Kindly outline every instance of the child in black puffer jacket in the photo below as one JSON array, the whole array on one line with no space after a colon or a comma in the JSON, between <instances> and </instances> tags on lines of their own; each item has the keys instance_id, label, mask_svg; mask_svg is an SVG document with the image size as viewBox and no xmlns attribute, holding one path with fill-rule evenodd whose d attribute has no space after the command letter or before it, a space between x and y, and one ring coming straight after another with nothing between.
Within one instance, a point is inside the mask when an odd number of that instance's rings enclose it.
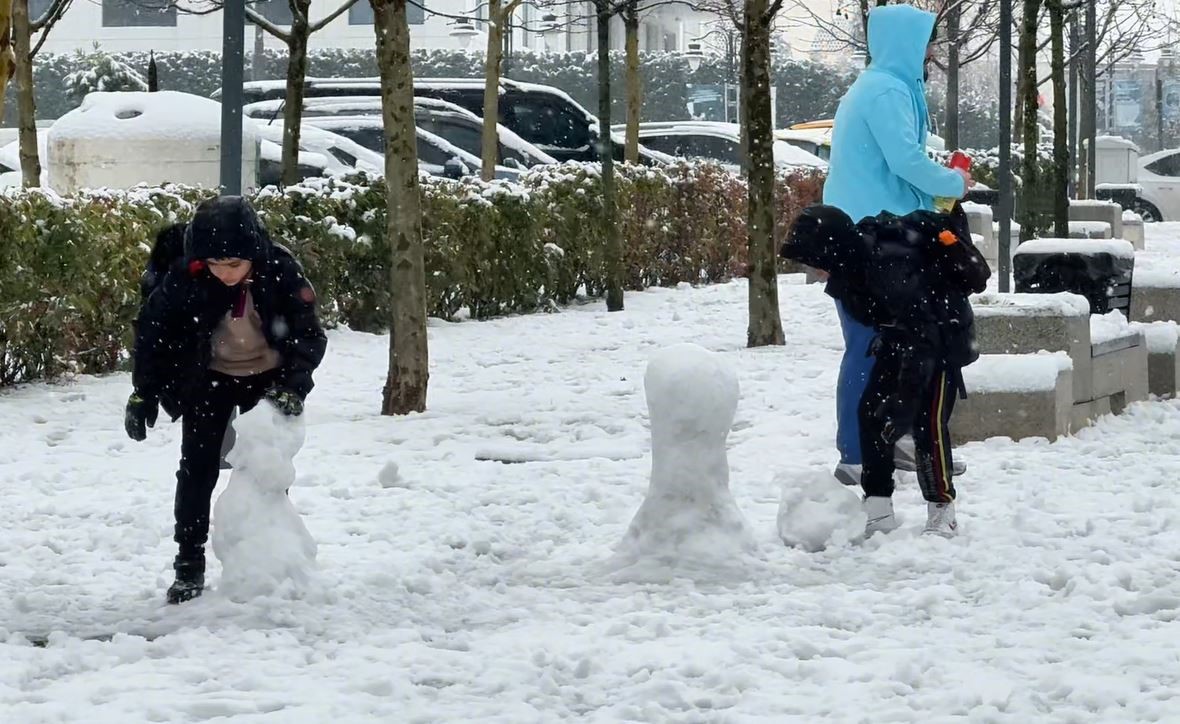
<instances>
[{"instance_id":1,"label":"child in black puffer jacket","mask_svg":"<svg viewBox=\"0 0 1180 724\"><path fill-rule=\"evenodd\" d=\"M293 255L272 240L248 201L231 195L202 202L189 224L171 226L160 235L140 287L146 299L135 325L133 390L125 410L125 428L132 440L143 441L161 409L173 419L182 418L182 441L175 500L176 581L167 592L169 603L180 603L200 595L204 588L205 546L209 530L211 497L218 480L222 445L229 422L236 409L245 412L265 398L286 415L300 415L304 400L313 387L313 374L326 352L326 338L316 315L314 290Z\"/></svg>"},{"instance_id":2,"label":"child in black puffer jacket","mask_svg":"<svg viewBox=\"0 0 1180 724\"><path fill-rule=\"evenodd\" d=\"M961 369L978 359L969 294L983 292L991 272L981 253L973 246L965 213L959 204L948 214L920 211L900 217L886 212L855 223L838 208L820 205L806 209L795 224L781 255L830 273L827 293L839 299L856 319L878 331L871 351L877 359L859 409L863 463L862 484L868 521L866 533L886 532L897 528L892 505L895 442L907 433L913 435L917 456L917 473L928 508L927 532L950 537L956 530L952 451L948 425L957 392L965 397Z\"/></svg>"}]
</instances>

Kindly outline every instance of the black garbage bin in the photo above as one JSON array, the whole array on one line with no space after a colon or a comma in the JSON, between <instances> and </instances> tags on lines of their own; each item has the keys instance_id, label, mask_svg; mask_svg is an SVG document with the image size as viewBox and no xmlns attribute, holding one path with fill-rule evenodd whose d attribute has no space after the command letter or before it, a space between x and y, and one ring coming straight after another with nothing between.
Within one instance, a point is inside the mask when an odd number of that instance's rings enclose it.
<instances>
[{"instance_id":1,"label":"black garbage bin","mask_svg":"<svg viewBox=\"0 0 1180 724\"><path fill-rule=\"evenodd\" d=\"M1120 240L1056 239L1034 239L1021 244L1014 255L1013 272L1015 291L1019 293L1047 293L1070 292L1084 296L1088 300L1093 314L1105 314L1113 310L1119 310L1129 319L1134 259L1134 249L1130 243Z\"/></svg>"}]
</instances>

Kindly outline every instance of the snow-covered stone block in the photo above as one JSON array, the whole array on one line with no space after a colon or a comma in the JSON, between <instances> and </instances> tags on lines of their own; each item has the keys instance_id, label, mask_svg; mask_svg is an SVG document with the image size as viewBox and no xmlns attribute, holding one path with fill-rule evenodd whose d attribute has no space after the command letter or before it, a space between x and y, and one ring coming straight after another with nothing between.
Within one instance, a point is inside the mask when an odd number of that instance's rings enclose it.
<instances>
[{"instance_id":1,"label":"snow-covered stone block","mask_svg":"<svg viewBox=\"0 0 1180 724\"><path fill-rule=\"evenodd\" d=\"M1109 222L1089 221L1069 221L1069 236L1073 239L1108 239L1113 238L1113 231Z\"/></svg>"},{"instance_id":2,"label":"snow-covered stone block","mask_svg":"<svg viewBox=\"0 0 1180 724\"><path fill-rule=\"evenodd\" d=\"M1145 233L1144 222L1141 216L1131 211L1124 211L1122 218L1122 233L1121 237L1131 243L1136 250L1141 251L1145 249Z\"/></svg>"},{"instance_id":3,"label":"snow-covered stone block","mask_svg":"<svg viewBox=\"0 0 1180 724\"><path fill-rule=\"evenodd\" d=\"M1073 405L1072 362L1068 354L1061 352L1036 354L987 354L963 370L964 381L968 394L967 399L958 401L952 415L951 428L954 445L996 437L1006 437L1014 440L1037 437L1053 440L1070 433L1070 415Z\"/></svg>"},{"instance_id":4,"label":"snow-covered stone block","mask_svg":"<svg viewBox=\"0 0 1180 724\"><path fill-rule=\"evenodd\" d=\"M1090 305L1084 296L1063 292L1050 294L1006 293L987 293L971 297L976 323L976 339L980 353L986 355L1007 355L1034 354L1042 351L1067 353L1072 362L1071 388L1076 401L1091 400L1090 363L1091 354Z\"/></svg>"},{"instance_id":5,"label":"snow-covered stone block","mask_svg":"<svg viewBox=\"0 0 1180 724\"><path fill-rule=\"evenodd\" d=\"M1165 398L1175 397L1180 385L1180 335L1177 323L1169 321L1148 323L1131 323L1131 328L1143 334L1146 341L1148 356L1148 390L1150 394Z\"/></svg>"},{"instance_id":6,"label":"snow-covered stone block","mask_svg":"<svg viewBox=\"0 0 1180 724\"><path fill-rule=\"evenodd\" d=\"M1180 322L1180 265L1168 263L1172 260L1163 260L1141 255L1137 261L1131 297L1130 318L1136 322L1154 322L1165 321Z\"/></svg>"},{"instance_id":7,"label":"snow-covered stone block","mask_svg":"<svg viewBox=\"0 0 1180 724\"><path fill-rule=\"evenodd\" d=\"M721 356L688 342L664 348L651 357L643 380L649 413L652 463L648 490L610 564L616 569L653 567L661 571L719 571L739 565L756 551L756 544L730 490L726 442L736 414L740 392L736 372Z\"/></svg>"},{"instance_id":8,"label":"snow-covered stone block","mask_svg":"<svg viewBox=\"0 0 1180 724\"><path fill-rule=\"evenodd\" d=\"M1069 215L1071 231L1074 227L1074 223L1078 223L1080 229L1088 222L1097 222L1104 223L1109 233L1107 237L1098 237L1090 236L1085 238L1123 238L1123 211L1120 205L1113 202L1101 200L1070 200Z\"/></svg>"},{"instance_id":9,"label":"snow-covered stone block","mask_svg":"<svg viewBox=\"0 0 1180 724\"><path fill-rule=\"evenodd\" d=\"M315 565L317 546L287 494L296 477L293 459L303 445L305 433L302 417L286 417L268 402L264 401L232 422L237 437L227 459L233 469L227 487L217 500L213 512L212 547L223 567L219 590L232 600L241 601L275 593L290 582L298 590L308 583Z\"/></svg>"}]
</instances>

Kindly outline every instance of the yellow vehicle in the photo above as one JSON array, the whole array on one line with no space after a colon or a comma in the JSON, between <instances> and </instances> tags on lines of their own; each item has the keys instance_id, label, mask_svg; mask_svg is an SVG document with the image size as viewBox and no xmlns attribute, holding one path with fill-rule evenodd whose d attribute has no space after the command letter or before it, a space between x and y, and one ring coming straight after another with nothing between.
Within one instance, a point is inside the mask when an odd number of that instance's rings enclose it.
<instances>
[{"instance_id":1,"label":"yellow vehicle","mask_svg":"<svg viewBox=\"0 0 1180 724\"><path fill-rule=\"evenodd\" d=\"M830 158L832 134L834 123L834 119L827 119L794 124L786 129L776 130L774 135L777 140L781 140L798 147L826 161ZM928 133L927 138L927 148L931 150L945 150L945 143L941 137Z\"/></svg>"}]
</instances>

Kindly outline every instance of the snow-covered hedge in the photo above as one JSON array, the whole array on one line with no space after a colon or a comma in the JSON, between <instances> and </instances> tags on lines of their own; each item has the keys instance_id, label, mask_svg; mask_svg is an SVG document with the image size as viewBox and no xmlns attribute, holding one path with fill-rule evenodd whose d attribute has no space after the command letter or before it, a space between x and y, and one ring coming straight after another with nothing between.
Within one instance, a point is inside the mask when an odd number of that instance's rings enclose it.
<instances>
[{"instance_id":1,"label":"snow-covered hedge","mask_svg":"<svg viewBox=\"0 0 1180 724\"><path fill-rule=\"evenodd\" d=\"M63 198L44 191L13 191L0 196L0 315L0 385L58 376L69 371L95 373L113 370L124 357L139 300L137 284L156 228L187 215L208 190L169 187L118 192L94 192ZM527 173L521 183L431 180L423 184L428 306L431 315L452 319L464 309L476 317L554 309L582 291L595 297L604 291L602 216L596 165L568 164ZM624 165L619 171L619 208L628 288L725 281L741 271L746 257L745 192L742 180L712 165L686 164L661 171ZM264 190L255 200L275 238L294 250L318 290L324 322L377 332L387 327L390 296L383 181L359 177L312 180L284 191ZM784 175L779 186L780 234L803 206L819 198L823 178L809 170Z\"/></svg>"},{"instance_id":2,"label":"snow-covered hedge","mask_svg":"<svg viewBox=\"0 0 1180 724\"><path fill-rule=\"evenodd\" d=\"M56 119L78 105L77 79L102 75L104 67L129 68L146 79L149 60L148 52L112 53L89 51L58 55L38 54L34 67L38 114L39 119ZM804 61L778 60L772 72L778 99L777 115L780 125L829 117L854 76L820 64ZM714 84L723 82L728 71L722 59L707 60L694 74L681 54L653 53L643 55L641 73L645 91L643 120L677 120L687 118L688 84ZM570 93L577 101L594 113L598 109L596 76L585 69L595 67L595 59L583 52L538 54L516 51L506 62L506 76L517 80L554 85ZM160 88L209 96L220 87L220 53L211 51L155 52ZM378 71L372 49L315 49L309 53L309 75L320 77L375 77ZM484 70L481 52L430 50L415 51L413 67L417 77L482 77ZM625 95L623 89L624 58L620 52L613 55L614 119L625 119ZM263 78L285 78L286 51L267 48L262 69ZM15 119L15 101L5 106L8 120ZM15 88L8 92L13 101ZM247 53L247 66L253 60Z\"/></svg>"}]
</instances>

